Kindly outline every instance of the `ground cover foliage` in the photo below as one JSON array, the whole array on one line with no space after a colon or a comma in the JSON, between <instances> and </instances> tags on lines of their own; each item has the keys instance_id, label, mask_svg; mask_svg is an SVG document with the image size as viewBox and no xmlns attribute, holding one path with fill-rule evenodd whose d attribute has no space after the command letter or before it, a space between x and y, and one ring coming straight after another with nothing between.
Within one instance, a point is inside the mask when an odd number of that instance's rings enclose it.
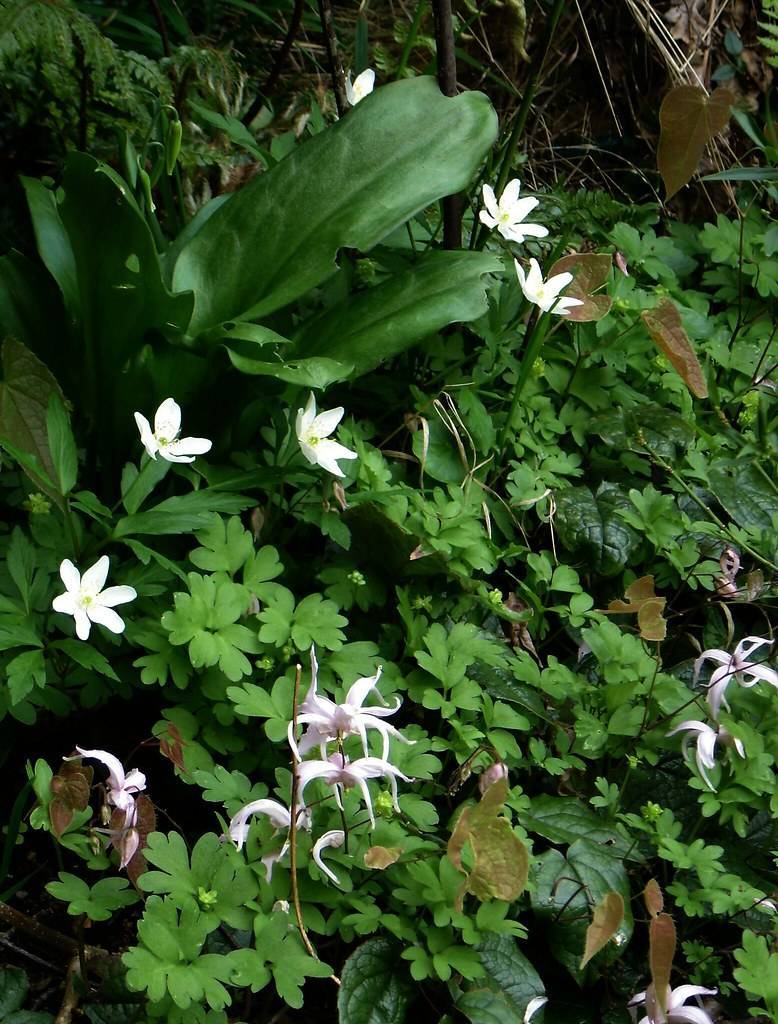
<instances>
[{"instance_id":1,"label":"ground cover foliage","mask_svg":"<svg viewBox=\"0 0 778 1024\"><path fill-rule=\"evenodd\" d=\"M651 167L607 190L563 172L535 190L528 102L542 93L544 59L575 22L561 4L508 12L530 61L516 112L472 53L483 15L467 7L453 26L459 63L491 88L442 95L433 58L446 52L445 3L434 26L422 4L398 36L369 45L368 19L356 17L353 72L377 66L377 77L333 81L321 43L318 93L298 83L291 119L246 86L257 65L278 82L281 65L227 49L213 11L165 4L119 12L61 1L44 5L0 3L0 60L11 63L9 120L37 138L6 189L0 280L0 652L5 824L0 869L7 966L0 970L0 1018L20 1024L87 1019L95 1024L308 1020L395 1024L426 1014L448 1022L728 1021L778 1018L775 790L778 684L772 645L778 560L778 489L776 485L774 132L765 98L748 103L756 41L728 22L710 87L664 88ZM297 30L315 33L318 13L305 8Z\"/></svg>"}]
</instances>

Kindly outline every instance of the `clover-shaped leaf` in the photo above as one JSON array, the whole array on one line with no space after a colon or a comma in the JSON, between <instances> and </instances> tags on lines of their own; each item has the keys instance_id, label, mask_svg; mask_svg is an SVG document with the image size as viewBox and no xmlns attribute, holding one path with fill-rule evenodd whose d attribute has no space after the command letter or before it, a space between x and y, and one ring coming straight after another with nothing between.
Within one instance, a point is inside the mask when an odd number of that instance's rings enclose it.
<instances>
[{"instance_id":1,"label":"clover-shaped leaf","mask_svg":"<svg viewBox=\"0 0 778 1024\"><path fill-rule=\"evenodd\" d=\"M194 900L185 900L179 912L172 900L151 896L147 901L143 918L138 925L140 944L128 950L122 958L127 969L126 984L132 991L146 991L151 1001L158 1002L168 993L178 1007L186 1009L193 1004L205 1000L212 1009L218 1010L230 1004L230 996L223 984L231 979L232 972L228 957L217 954L201 954L206 935L212 930Z\"/></svg>"},{"instance_id":2,"label":"clover-shaped leaf","mask_svg":"<svg viewBox=\"0 0 778 1024\"><path fill-rule=\"evenodd\" d=\"M236 857L230 844L222 843L214 833L207 833L200 838L191 853L191 860L184 840L178 833L172 832L167 835L157 832L149 836L144 853L147 861L159 869L145 872L139 879L139 886L146 892L169 894L172 904L182 909L193 899L199 907L201 924L211 930L224 923L234 928L250 927L251 915L246 905L256 893L256 882L249 868Z\"/></svg>"},{"instance_id":3,"label":"clover-shaped leaf","mask_svg":"<svg viewBox=\"0 0 778 1024\"><path fill-rule=\"evenodd\" d=\"M47 883L46 890L56 898L68 902L67 913L74 916L84 914L94 921L104 921L110 919L114 911L137 902L139 898L136 892L129 888L128 880L121 877L109 877L102 879L90 888L87 882L76 876L65 872L59 872L59 881Z\"/></svg>"}]
</instances>

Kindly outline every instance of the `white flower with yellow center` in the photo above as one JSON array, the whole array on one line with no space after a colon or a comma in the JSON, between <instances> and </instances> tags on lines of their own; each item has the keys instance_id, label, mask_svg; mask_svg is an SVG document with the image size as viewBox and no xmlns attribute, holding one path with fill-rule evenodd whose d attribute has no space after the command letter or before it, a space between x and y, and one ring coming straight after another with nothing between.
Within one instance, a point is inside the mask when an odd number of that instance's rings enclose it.
<instances>
[{"instance_id":1,"label":"white flower with yellow center","mask_svg":"<svg viewBox=\"0 0 778 1024\"><path fill-rule=\"evenodd\" d=\"M544 281L537 259L530 258L530 269L526 274L518 261L514 260L516 271L524 296L531 302L537 305L543 312L561 315L567 315L573 307L583 304L582 300L571 297L563 297L559 294L573 281L573 275L568 272L556 275Z\"/></svg>"},{"instance_id":2,"label":"white flower with yellow center","mask_svg":"<svg viewBox=\"0 0 778 1024\"><path fill-rule=\"evenodd\" d=\"M321 412L317 415L314 395L311 393L305 409L298 409L296 421L296 435L303 455L307 461L313 465L317 465L338 477L345 477L338 464L337 459L357 459L357 454L329 437L334 431L344 415L344 407L339 407Z\"/></svg>"},{"instance_id":3,"label":"white flower with yellow center","mask_svg":"<svg viewBox=\"0 0 778 1024\"><path fill-rule=\"evenodd\" d=\"M153 432L149 422L141 413L135 412L134 417L140 433L141 440L149 456L154 460L159 454L165 461L180 463L190 463L195 460L195 456L206 453L212 448L212 442L206 438L192 437L179 438L181 427L181 409L173 398L166 398L155 412Z\"/></svg>"},{"instance_id":4,"label":"white flower with yellow center","mask_svg":"<svg viewBox=\"0 0 778 1024\"><path fill-rule=\"evenodd\" d=\"M347 77L345 84L346 96L348 103L353 107L373 91L375 82L375 71L369 68L361 72L352 83L351 78L351 72Z\"/></svg>"},{"instance_id":5,"label":"white flower with yellow center","mask_svg":"<svg viewBox=\"0 0 778 1024\"><path fill-rule=\"evenodd\" d=\"M116 634L121 634L126 626L120 616L113 610L114 606L134 600L138 595L133 587L124 585L102 589L106 581L109 567L109 557L104 555L82 575L70 559L63 560L60 566L60 575L66 589L65 593L54 598L52 606L55 611L74 616L77 637L82 640L88 640L92 622L100 624Z\"/></svg>"},{"instance_id":6,"label":"white flower with yellow center","mask_svg":"<svg viewBox=\"0 0 778 1024\"><path fill-rule=\"evenodd\" d=\"M496 228L503 237L520 244L524 242L526 237L544 237L548 235L548 229L540 224L532 223L524 223L525 218L538 206L539 200L534 197L519 198L520 188L520 179L512 179L506 186L498 202L494 191L490 185L484 183L482 191L485 209L480 211L479 216L481 222L490 228Z\"/></svg>"}]
</instances>

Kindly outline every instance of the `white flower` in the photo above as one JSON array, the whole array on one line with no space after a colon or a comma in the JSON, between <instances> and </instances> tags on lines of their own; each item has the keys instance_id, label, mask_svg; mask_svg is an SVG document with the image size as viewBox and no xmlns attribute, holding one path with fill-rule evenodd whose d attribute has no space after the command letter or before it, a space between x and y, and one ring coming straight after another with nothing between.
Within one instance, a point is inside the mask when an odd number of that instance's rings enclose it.
<instances>
[{"instance_id":1,"label":"white flower","mask_svg":"<svg viewBox=\"0 0 778 1024\"><path fill-rule=\"evenodd\" d=\"M341 830L333 830L327 832L321 836L314 845L312 851L312 856L314 861L322 872L330 878L334 883L339 884L338 878L331 869L326 866L322 859L322 851L328 847L340 847L345 842L345 832Z\"/></svg>"},{"instance_id":2,"label":"white flower","mask_svg":"<svg viewBox=\"0 0 778 1024\"><path fill-rule=\"evenodd\" d=\"M341 791L346 788L359 787L368 810L371 826L375 828L375 819L370 795L366 780L383 777L388 778L395 810L400 813L397 790L396 777L408 782L413 781L386 760L373 757L366 757L352 761L340 754L333 754L328 760L312 760L298 764L299 797L302 804L304 797L304 791L308 784L315 779L320 778L327 784L335 787L335 795L338 806L342 809Z\"/></svg>"},{"instance_id":3,"label":"white flower","mask_svg":"<svg viewBox=\"0 0 778 1024\"><path fill-rule=\"evenodd\" d=\"M361 72L356 78L352 85L351 78L350 71L345 82L346 97L349 104L354 106L372 92L375 84L375 72L369 68Z\"/></svg>"},{"instance_id":4,"label":"white flower","mask_svg":"<svg viewBox=\"0 0 778 1024\"><path fill-rule=\"evenodd\" d=\"M75 748L81 757L100 761L108 770L109 776L105 784L107 802L125 814L123 833L136 826L137 810L134 795L146 789L146 776L135 768L126 773L121 762L115 755L100 749L86 749L76 746ZM126 859L122 851L123 868L134 852L134 848Z\"/></svg>"},{"instance_id":5,"label":"white flower","mask_svg":"<svg viewBox=\"0 0 778 1024\"><path fill-rule=\"evenodd\" d=\"M638 1024L662 1024L666 1020L667 1024L714 1024L712 1017L698 1006L685 1006L686 1001L694 996L716 994L717 990L693 985L682 985L668 991L666 1006L667 1010L666 1016L662 1015L651 985L646 992L639 993L630 1000L628 1006L632 1007L645 1003L648 1014L640 1020Z\"/></svg>"},{"instance_id":6,"label":"white flower","mask_svg":"<svg viewBox=\"0 0 778 1024\"><path fill-rule=\"evenodd\" d=\"M167 461L178 463L192 463L196 455L205 454L212 448L212 442L204 438L192 437L179 438L181 427L181 409L173 398L166 398L155 412L153 432L147 419L137 411L133 414L140 433L141 440L147 452L152 459L156 459L157 454Z\"/></svg>"},{"instance_id":7,"label":"white flower","mask_svg":"<svg viewBox=\"0 0 778 1024\"><path fill-rule=\"evenodd\" d=\"M778 688L778 673L770 668L749 660L753 652L760 647L772 644L772 640L753 636L749 636L740 641L731 655L727 652L720 649L705 650L696 660L694 666L694 679L698 678L703 663L708 660L716 662L720 666L711 673L707 698L712 718L717 719L722 705L729 710L725 695L729 682L734 678L739 685L748 688L760 681L765 681Z\"/></svg>"},{"instance_id":8,"label":"white flower","mask_svg":"<svg viewBox=\"0 0 778 1024\"><path fill-rule=\"evenodd\" d=\"M397 711L400 705L399 698L394 707L375 707L363 708L364 702L371 691L377 686L381 673L380 665L374 676L359 679L349 688L344 702L340 704L318 694L317 688L318 663L312 646L311 651L311 684L297 717L299 723L307 724L308 728L298 744L294 740L293 722L290 721L288 733L290 746L298 759L319 745L322 759L326 759L326 742L342 739L351 735L360 735L365 756L370 754L367 738L367 729L371 728L381 733L383 740L382 760L386 761L389 754L390 735L410 745L414 742L405 738L397 729L381 720Z\"/></svg>"},{"instance_id":9,"label":"white flower","mask_svg":"<svg viewBox=\"0 0 778 1024\"><path fill-rule=\"evenodd\" d=\"M542 311L566 316L573 307L583 304L582 300L570 297L560 297L561 291L570 284L573 279L573 275L567 272L553 276L544 282L540 268L536 259L530 258L530 271L525 275L524 271L518 261L514 260L517 275L524 295L531 302L539 306Z\"/></svg>"},{"instance_id":10,"label":"white flower","mask_svg":"<svg viewBox=\"0 0 778 1024\"><path fill-rule=\"evenodd\" d=\"M241 850L248 836L250 826L248 820L254 813L266 816L275 830L274 836L286 831L284 842L280 848L261 858L266 870L266 879L270 881L275 863L283 857L289 847L289 831L291 823L291 812L286 806L275 800L266 798L253 801L241 808L232 818L228 827L229 836L235 842L237 849ZM297 813L297 828L310 828L310 811L303 806Z\"/></svg>"},{"instance_id":11,"label":"white flower","mask_svg":"<svg viewBox=\"0 0 778 1024\"><path fill-rule=\"evenodd\" d=\"M344 415L344 408L340 407L322 412L317 415L314 395L312 391L305 409L298 409L296 421L296 435L303 455L310 464L317 465L338 477L344 476L337 462L338 459L357 459L357 453L351 451L337 442L329 439Z\"/></svg>"},{"instance_id":12,"label":"white flower","mask_svg":"<svg viewBox=\"0 0 778 1024\"><path fill-rule=\"evenodd\" d=\"M692 734L697 733L695 758L700 775L710 790L715 792L715 788L708 777L706 769L713 769L715 765L715 747L717 742L727 746L734 746L741 758L745 758L745 752L742 741L734 737L722 726L714 728L702 722L694 720L687 720L682 722L666 735L671 736L683 731L687 733L683 741L683 752L686 757L688 745L692 742Z\"/></svg>"},{"instance_id":13,"label":"white flower","mask_svg":"<svg viewBox=\"0 0 778 1024\"><path fill-rule=\"evenodd\" d=\"M527 1005L523 1018L523 1024L528 1024L537 1011L548 1002L548 998L545 996L536 996L531 999Z\"/></svg>"},{"instance_id":14,"label":"white flower","mask_svg":"<svg viewBox=\"0 0 778 1024\"><path fill-rule=\"evenodd\" d=\"M67 592L54 598L52 605L54 610L74 617L77 637L82 640L88 640L92 622L103 625L113 633L121 634L126 626L120 616L113 610L114 606L134 600L138 595L133 587L124 585L102 589L106 581L109 567L109 557L104 555L82 575L69 559L62 560L59 572Z\"/></svg>"},{"instance_id":15,"label":"white flower","mask_svg":"<svg viewBox=\"0 0 778 1024\"><path fill-rule=\"evenodd\" d=\"M483 197L485 208L479 212L480 221L491 228L496 228L503 237L520 244L524 242L526 237L544 237L548 235L548 228L534 223L523 223L525 218L538 206L539 200L533 197L519 198L520 186L520 179L512 179L506 186L498 202L491 185L483 184Z\"/></svg>"}]
</instances>

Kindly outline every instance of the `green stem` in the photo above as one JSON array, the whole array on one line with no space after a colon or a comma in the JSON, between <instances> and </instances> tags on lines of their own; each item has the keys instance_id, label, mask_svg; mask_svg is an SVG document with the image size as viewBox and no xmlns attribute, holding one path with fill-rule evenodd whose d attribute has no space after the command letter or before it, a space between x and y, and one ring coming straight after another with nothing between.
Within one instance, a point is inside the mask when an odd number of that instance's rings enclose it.
<instances>
[{"instance_id":1,"label":"green stem","mask_svg":"<svg viewBox=\"0 0 778 1024\"><path fill-rule=\"evenodd\" d=\"M554 0L554 5L546 23L546 30L544 38L540 46L535 52L528 80L523 93L520 105L515 115L513 125L505 149L495 189L497 196L501 195L512 172L516 149L523 134L537 88L542 69L558 23L566 4L565 0ZM483 248L490 230L483 225L476 248Z\"/></svg>"},{"instance_id":2,"label":"green stem","mask_svg":"<svg viewBox=\"0 0 778 1024\"><path fill-rule=\"evenodd\" d=\"M402 78L412 50L415 44L422 19L427 7L427 0L419 0L416 7L403 47L399 60L395 76L398 79Z\"/></svg>"},{"instance_id":3,"label":"green stem","mask_svg":"<svg viewBox=\"0 0 778 1024\"><path fill-rule=\"evenodd\" d=\"M505 442L522 394L523 389L528 379L533 365L546 334L550 315L546 313L539 316L528 324L528 335L525 341L524 351L519 368L510 407L498 439L498 451L504 450Z\"/></svg>"}]
</instances>

